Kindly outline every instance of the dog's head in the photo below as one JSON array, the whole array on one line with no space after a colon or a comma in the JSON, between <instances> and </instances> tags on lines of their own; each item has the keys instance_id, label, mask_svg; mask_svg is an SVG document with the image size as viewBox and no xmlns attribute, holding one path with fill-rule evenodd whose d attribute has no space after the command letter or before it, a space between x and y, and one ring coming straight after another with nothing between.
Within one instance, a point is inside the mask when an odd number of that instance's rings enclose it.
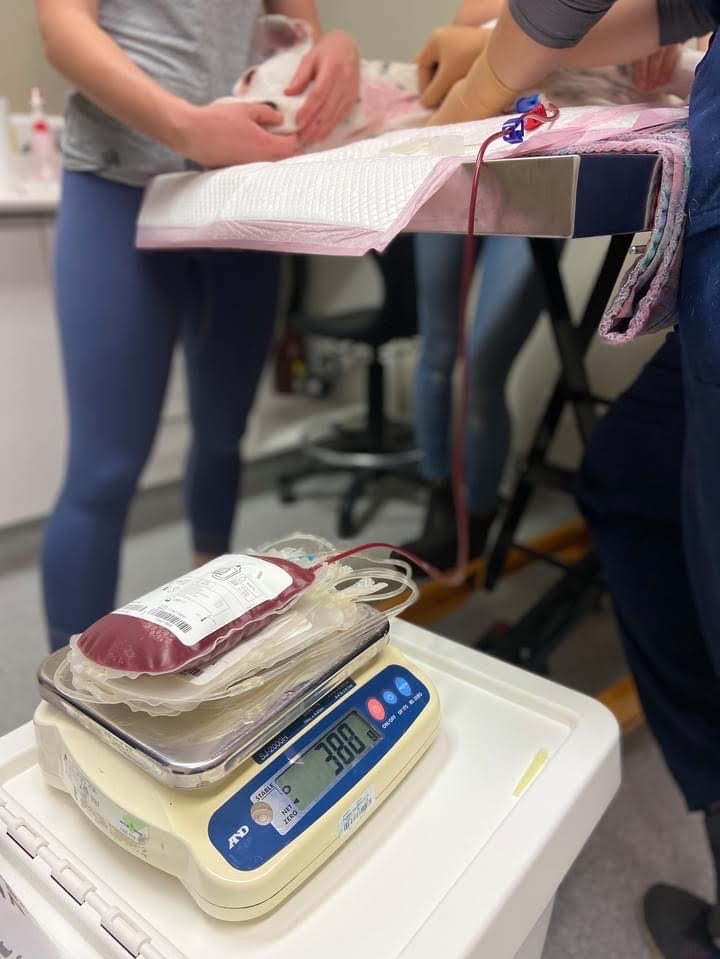
<instances>
[{"instance_id":1,"label":"dog's head","mask_svg":"<svg viewBox=\"0 0 720 959\"><path fill-rule=\"evenodd\" d=\"M284 133L293 133L297 131L297 115L306 99L307 91L297 96L287 96L285 91L298 68L302 59L313 45L312 29L307 22L278 15L268 15L258 19L253 45L258 55L264 59L256 65L248 68L241 76L233 89L233 95L244 102L267 103L283 115L283 122L273 130Z\"/></svg>"}]
</instances>

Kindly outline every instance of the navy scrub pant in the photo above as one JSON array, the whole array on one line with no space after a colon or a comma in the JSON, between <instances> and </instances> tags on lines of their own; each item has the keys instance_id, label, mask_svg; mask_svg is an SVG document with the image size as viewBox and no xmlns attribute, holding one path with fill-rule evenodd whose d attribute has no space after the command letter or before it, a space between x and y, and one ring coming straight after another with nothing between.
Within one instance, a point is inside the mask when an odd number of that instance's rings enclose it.
<instances>
[{"instance_id":1,"label":"navy scrub pant","mask_svg":"<svg viewBox=\"0 0 720 959\"><path fill-rule=\"evenodd\" d=\"M579 477L578 498L606 572L629 663L635 677L647 719L690 810L706 809L720 799L720 231L713 230L688 238L681 281L680 324L631 386L614 404L591 438Z\"/></svg>"},{"instance_id":2,"label":"navy scrub pant","mask_svg":"<svg viewBox=\"0 0 720 959\"><path fill-rule=\"evenodd\" d=\"M56 247L56 295L70 428L68 460L63 488L46 528L42 560L44 595L52 647L59 646L113 608L122 534L129 504L155 438L176 343L183 342L193 437L186 468L185 495L195 550L218 554L228 550L239 485L239 447L273 331L280 261L273 254L212 251L146 252L136 250L133 238L143 190L104 180L92 174L65 173Z\"/></svg>"}]
</instances>

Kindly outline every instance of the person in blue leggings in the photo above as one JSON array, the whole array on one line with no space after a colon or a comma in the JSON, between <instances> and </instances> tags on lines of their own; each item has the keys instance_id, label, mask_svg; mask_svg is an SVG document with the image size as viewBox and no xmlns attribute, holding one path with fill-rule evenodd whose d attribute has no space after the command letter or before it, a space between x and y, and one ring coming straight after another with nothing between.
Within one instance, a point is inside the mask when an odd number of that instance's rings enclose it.
<instances>
[{"instance_id":1,"label":"person in blue leggings","mask_svg":"<svg viewBox=\"0 0 720 959\"><path fill-rule=\"evenodd\" d=\"M487 237L482 240L480 260L481 276L477 301L467 340L468 414L465 427L465 473L471 556L481 555L498 506L498 491L510 449L512 424L506 398L506 384L512 366L544 307L544 294L527 239L516 237ZM421 474L431 488L421 536L405 547L442 569L454 565L457 547L455 519L451 484L452 406L452 376L457 356L457 335L464 240L462 236L437 234L416 236L416 255L420 354L414 382L414 419Z\"/></svg>"},{"instance_id":2,"label":"person in blue leggings","mask_svg":"<svg viewBox=\"0 0 720 959\"><path fill-rule=\"evenodd\" d=\"M133 237L143 190L83 173L66 172L63 179L63 201L57 229L56 294L70 425L70 445L64 486L45 531L42 563L46 609L54 646L62 645L72 633L82 630L113 607L120 546L127 510L155 438L175 344L183 342L192 439L186 466L185 497L197 560L227 551L240 481L239 445L272 334L278 282L278 258L268 254L213 251L148 253L134 249Z\"/></svg>"},{"instance_id":3,"label":"person in blue leggings","mask_svg":"<svg viewBox=\"0 0 720 959\"><path fill-rule=\"evenodd\" d=\"M51 646L56 649L114 607L121 541L128 508L156 435L174 348L183 342L192 437L186 468L185 495L197 565L228 549L239 486L239 446L272 334L278 286L278 259L270 254L199 251L143 252L135 249L135 229L145 184L156 174L279 159L323 138L352 110L359 91L359 55L354 40L340 30L322 34L313 0L189 0L179 3L168 0L37 0L39 22L49 60L76 88L68 99L63 146L64 171L55 263L56 294L70 430L66 475L59 498L47 524L42 554L43 586ZM254 26L261 9L307 19L318 40L294 82L297 93L313 83L298 119L299 135L282 136L269 132L283 117L271 106L222 101L250 61Z\"/></svg>"}]
</instances>

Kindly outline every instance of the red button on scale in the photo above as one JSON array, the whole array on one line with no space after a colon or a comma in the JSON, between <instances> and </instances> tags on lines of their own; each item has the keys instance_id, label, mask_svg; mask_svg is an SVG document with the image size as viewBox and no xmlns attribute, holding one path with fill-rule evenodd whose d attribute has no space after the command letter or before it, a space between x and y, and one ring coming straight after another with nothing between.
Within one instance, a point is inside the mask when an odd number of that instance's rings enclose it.
<instances>
[{"instance_id":1,"label":"red button on scale","mask_svg":"<svg viewBox=\"0 0 720 959\"><path fill-rule=\"evenodd\" d=\"M385 709L380 701L374 697L367 700L367 709L370 716L378 721L382 721L385 717L386 714Z\"/></svg>"}]
</instances>

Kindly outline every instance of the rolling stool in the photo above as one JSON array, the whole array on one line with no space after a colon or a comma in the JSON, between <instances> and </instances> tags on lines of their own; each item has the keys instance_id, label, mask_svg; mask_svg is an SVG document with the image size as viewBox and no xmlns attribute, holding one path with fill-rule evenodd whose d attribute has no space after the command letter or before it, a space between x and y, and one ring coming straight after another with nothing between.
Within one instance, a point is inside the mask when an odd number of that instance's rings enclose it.
<instances>
[{"instance_id":1,"label":"rolling stool","mask_svg":"<svg viewBox=\"0 0 720 959\"><path fill-rule=\"evenodd\" d=\"M284 503L296 501L295 484L306 477L347 471L352 477L341 498L337 526L338 537L345 538L355 535L373 512L372 506L360 519L355 514L357 501L382 479L394 477L416 484L422 483L415 470L418 456L411 424L393 421L386 415L384 397L384 369L380 354L381 348L392 340L414 336L417 332L414 248L412 235L399 235L383 254L370 253L380 272L383 286L383 297L379 306L360 308L333 315L310 314L303 309L307 282L306 262L301 258L295 258L291 303L298 305L287 319L288 330L303 336L319 336L366 345L373 351L367 371L366 403L367 411L359 423L334 425L330 431L325 428L306 431L302 445L304 465L279 477L280 498Z\"/></svg>"}]
</instances>

